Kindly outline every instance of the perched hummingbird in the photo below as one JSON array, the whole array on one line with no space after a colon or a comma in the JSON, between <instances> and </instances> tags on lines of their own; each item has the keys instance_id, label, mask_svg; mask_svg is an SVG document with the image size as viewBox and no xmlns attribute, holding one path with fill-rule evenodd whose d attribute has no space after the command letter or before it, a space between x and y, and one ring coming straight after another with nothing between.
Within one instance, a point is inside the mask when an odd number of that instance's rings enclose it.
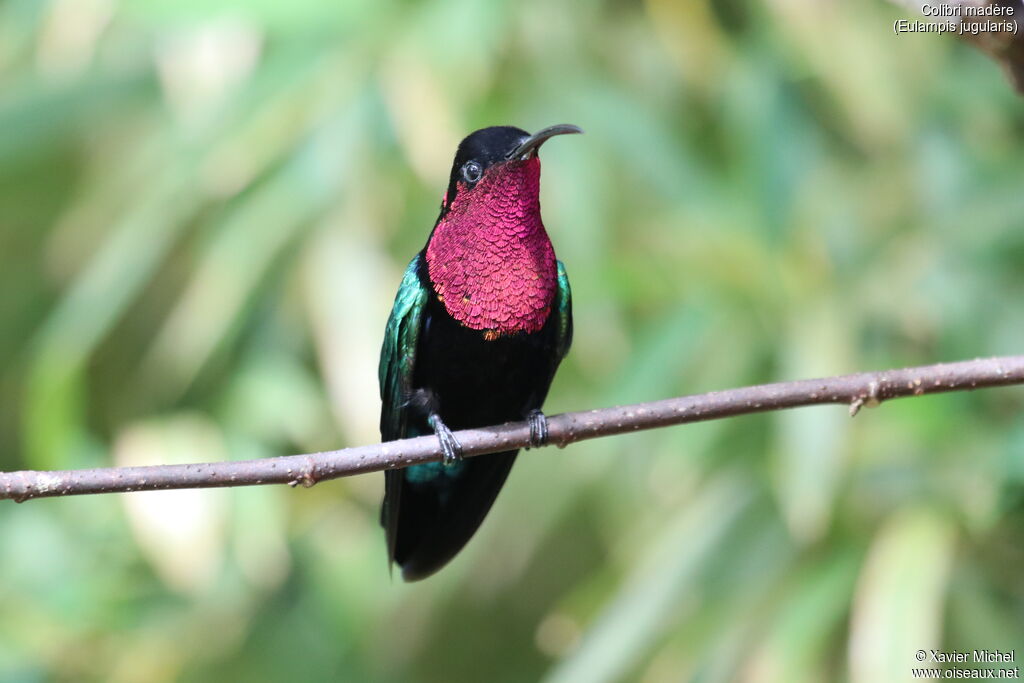
<instances>
[{"instance_id":1,"label":"perched hummingbird","mask_svg":"<svg viewBox=\"0 0 1024 683\"><path fill-rule=\"evenodd\" d=\"M386 327L379 368L382 410L380 427L383 441L435 433L443 450L443 461L387 471L381 515L390 561L400 565L405 581L424 579L449 562L471 538L493 503L517 455L515 450L464 460L452 430L492 425L525 418L530 421L532 446L542 446L547 438L547 421L540 410L557 367L569 348L572 336L571 293L563 264L557 260L540 216L538 150L545 141L556 135L583 132L574 125L553 125L532 135L512 126L489 127L470 134L458 146L439 216L425 246L407 266Z\"/></svg>"}]
</instances>

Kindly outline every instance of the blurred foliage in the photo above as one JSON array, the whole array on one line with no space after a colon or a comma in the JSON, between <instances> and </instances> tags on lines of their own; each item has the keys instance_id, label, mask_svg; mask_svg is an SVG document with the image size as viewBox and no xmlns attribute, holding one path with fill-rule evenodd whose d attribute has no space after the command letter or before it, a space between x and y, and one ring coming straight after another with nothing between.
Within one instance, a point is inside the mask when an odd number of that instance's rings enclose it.
<instances>
[{"instance_id":1,"label":"blurred foliage","mask_svg":"<svg viewBox=\"0 0 1024 683\"><path fill-rule=\"evenodd\" d=\"M1020 105L994 64L949 38L891 33L897 10L887 4L752 0L547 3L536 0L349 1L7 0L0 7L0 451L5 470L260 457L374 442L378 407L375 372L380 338L401 270L428 235L457 140L482 125L576 123L588 134L545 146L544 217L576 293L576 341L546 407L556 412L769 381L1018 352L1024 333L1024 128ZM900 401L849 420L841 408L816 408L649 432L523 456L480 535L447 570L425 583L406 585L389 576L377 518L382 476L365 476L295 491L284 487L43 500L0 511L0 678L21 680L649 681L904 680L918 648L1007 648L1024 643L1024 394L1013 389Z\"/></svg>"}]
</instances>

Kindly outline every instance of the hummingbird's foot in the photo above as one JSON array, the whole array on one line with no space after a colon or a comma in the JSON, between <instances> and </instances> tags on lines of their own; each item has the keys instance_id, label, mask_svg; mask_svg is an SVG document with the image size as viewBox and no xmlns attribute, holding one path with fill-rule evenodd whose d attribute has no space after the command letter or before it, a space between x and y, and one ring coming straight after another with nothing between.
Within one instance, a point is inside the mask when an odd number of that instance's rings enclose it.
<instances>
[{"instance_id":1,"label":"hummingbird's foot","mask_svg":"<svg viewBox=\"0 0 1024 683\"><path fill-rule=\"evenodd\" d=\"M442 451L442 463L446 466L453 466L463 460L463 450L461 445L452 432L444 423L436 412L430 414L428 418L428 425L433 429L439 440Z\"/></svg>"},{"instance_id":2,"label":"hummingbird's foot","mask_svg":"<svg viewBox=\"0 0 1024 683\"><path fill-rule=\"evenodd\" d=\"M545 415L539 408L531 411L527 414L530 430L530 436L528 448L539 448L548 445L548 423Z\"/></svg>"}]
</instances>

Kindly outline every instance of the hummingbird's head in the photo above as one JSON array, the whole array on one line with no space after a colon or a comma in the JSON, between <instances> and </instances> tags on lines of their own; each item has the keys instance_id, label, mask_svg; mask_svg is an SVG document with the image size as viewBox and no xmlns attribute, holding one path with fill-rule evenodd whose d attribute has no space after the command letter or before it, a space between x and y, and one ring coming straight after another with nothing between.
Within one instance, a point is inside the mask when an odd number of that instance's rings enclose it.
<instances>
[{"instance_id":1,"label":"hummingbird's head","mask_svg":"<svg viewBox=\"0 0 1024 683\"><path fill-rule=\"evenodd\" d=\"M520 196L525 200L535 199L539 189L539 161L536 154L543 143L555 135L583 133L579 127L568 124L560 124L545 128L532 135L521 129L509 126L497 126L477 130L461 141L455 156L448 188L442 203L442 217L457 205L467 206L475 199L506 196L510 194Z\"/></svg>"},{"instance_id":2,"label":"hummingbird's head","mask_svg":"<svg viewBox=\"0 0 1024 683\"><path fill-rule=\"evenodd\" d=\"M515 127L492 127L476 131L462 141L457 151L448 188L437 223L426 244L425 257L429 279L437 296L451 317L464 327L482 332L485 340L493 340L507 334L538 332L547 321L558 286L555 252L541 220L539 196L540 164L536 150L554 135L583 132L575 126L558 124L531 135Z\"/></svg>"}]
</instances>

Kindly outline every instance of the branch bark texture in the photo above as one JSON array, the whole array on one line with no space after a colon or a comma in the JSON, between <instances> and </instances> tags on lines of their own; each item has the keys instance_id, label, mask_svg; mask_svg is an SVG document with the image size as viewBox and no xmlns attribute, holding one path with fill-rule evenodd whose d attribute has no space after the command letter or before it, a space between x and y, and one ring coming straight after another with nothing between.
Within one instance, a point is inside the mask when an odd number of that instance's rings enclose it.
<instances>
[{"instance_id":1,"label":"branch bark texture","mask_svg":"<svg viewBox=\"0 0 1024 683\"><path fill-rule=\"evenodd\" d=\"M561 447L578 441L667 426L819 404L846 404L853 416L862 408L894 398L1024 383L1024 355L1018 355L746 387L644 403L549 416L549 443ZM19 502L34 498L103 493L276 484L311 486L323 480L435 461L442 456L437 438L426 436L327 452L244 461L55 471L21 471L0 473L0 498ZM519 422L455 432L467 457L526 447L531 436L527 422Z\"/></svg>"}]
</instances>

